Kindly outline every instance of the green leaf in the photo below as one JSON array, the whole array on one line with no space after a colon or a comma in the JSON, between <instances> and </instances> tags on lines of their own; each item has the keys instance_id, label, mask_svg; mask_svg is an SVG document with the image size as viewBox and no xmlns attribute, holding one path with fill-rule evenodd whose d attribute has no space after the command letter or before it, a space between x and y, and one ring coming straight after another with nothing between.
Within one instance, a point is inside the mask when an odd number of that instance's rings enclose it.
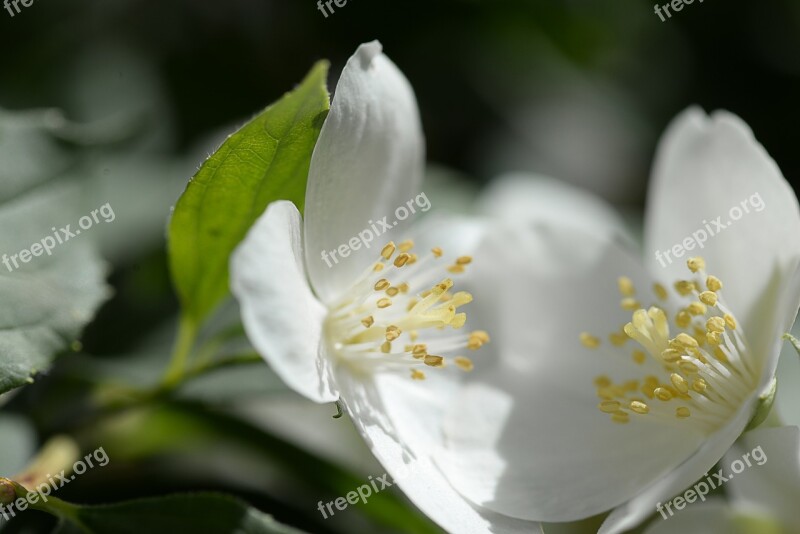
<instances>
[{"instance_id":1,"label":"green leaf","mask_svg":"<svg viewBox=\"0 0 800 534\"><path fill-rule=\"evenodd\" d=\"M196 532L250 534L300 534L298 530L277 523L269 516L232 497L219 494L202 493L173 495L160 498L150 498L109 505L93 506L75 506L56 530L56 534L103 534L107 533L124 534L137 534L144 532L151 534L172 534L180 532Z\"/></svg>"},{"instance_id":2,"label":"green leaf","mask_svg":"<svg viewBox=\"0 0 800 534\"><path fill-rule=\"evenodd\" d=\"M102 443L109 456L120 462L133 462L155 456L178 455L184 460L194 457L205 463L208 454L214 454L219 459L224 450L233 451L237 462L254 460L246 475L251 478L263 468L269 473L269 482L285 481L294 488L292 505L303 511L314 510L312 517L325 521L315 510L319 500L329 501L353 491L365 483L367 477L355 475L343 468L298 447L289 442L246 421L195 402L178 402L162 405L148 406L126 412L125 416L107 420L91 429L81 439L86 443ZM420 534L437 534L442 531L390 489L373 494L367 504L354 507L348 511L354 514L359 512L374 523L376 532L396 532ZM275 495L278 499L283 495L284 485L280 484ZM232 467L226 470L234 480L237 476Z\"/></svg>"},{"instance_id":3,"label":"green leaf","mask_svg":"<svg viewBox=\"0 0 800 534\"><path fill-rule=\"evenodd\" d=\"M68 187L52 187L42 190L36 190L0 207L0 262L0 320L0 394L31 381L34 374L47 368L55 354L69 345L92 318L96 309L109 293L104 281L105 267L92 248L90 239L80 234L50 249L53 255L30 256L28 264L17 259L17 269L12 263L13 256L48 237L55 243L53 227L60 228L70 224L72 232L77 229L77 221L63 200L71 197ZM5 265L4 256L9 265Z\"/></svg>"},{"instance_id":4,"label":"green leaf","mask_svg":"<svg viewBox=\"0 0 800 534\"><path fill-rule=\"evenodd\" d=\"M299 87L265 110L228 138L222 145L200 168L177 203L169 227L169 251L171 272L185 314L194 325L198 325L228 293L228 266L229 256L270 202L280 199L291 200L302 210L311 155L330 104L325 82L328 68L327 62L318 62Z\"/></svg>"},{"instance_id":5,"label":"green leaf","mask_svg":"<svg viewBox=\"0 0 800 534\"><path fill-rule=\"evenodd\" d=\"M0 109L0 203L18 196L66 171L73 164L73 157L59 142L53 131L65 121L57 110L35 110L20 112L12 112Z\"/></svg>"}]
</instances>

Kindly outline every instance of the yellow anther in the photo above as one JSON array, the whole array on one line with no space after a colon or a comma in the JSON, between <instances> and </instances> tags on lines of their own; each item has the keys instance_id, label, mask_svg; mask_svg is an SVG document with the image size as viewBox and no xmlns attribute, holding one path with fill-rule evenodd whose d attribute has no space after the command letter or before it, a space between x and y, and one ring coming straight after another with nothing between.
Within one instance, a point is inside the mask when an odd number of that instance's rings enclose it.
<instances>
[{"instance_id":1,"label":"yellow anther","mask_svg":"<svg viewBox=\"0 0 800 534\"><path fill-rule=\"evenodd\" d=\"M490 341L490 338L487 332L483 331L475 331L470 333L468 341L467 346L470 350L477 350ZM597 340L598 346L599 344L599 340Z\"/></svg>"},{"instance_id":2,"label":"yellow anther","mask_svg":"<svg viewBox=\"0 0 800 534\"><path fill-rule=\"evenodd\" d=\"M706 343L706 331L699 327L695 325L693 336L697 339L698 343L701 347Z\"/></svg>"},{"instance_id":3,"label":"yellow anther","mask_svg":"<svg viewBox=\"0 0 800 534\"><path fill-rule=\"evenodd\" d=\"M612 382L610 378L604 375L595 378L594 383L595 386L599 388L603 388L608 387L612 385Z\"/></svg>"},{"instance_id":4,"label":"yellow anther","mask_svg":"<svg viewBox=\"0 0 800 534\"><path fill-rule=\"evenodd\" d=\"M374 286L375 291L382 291L390 287L390 282L386 279L380 279Z\"/></svg>"},{"instance_id":5,"label":"yellow anther","mask_svg":"<svg viewBox=\"0 0 800 534\"><path fill-rule=\"evenodd\" d=\"M469 292L461 291L453 295L452 294L451 303L452 305L458 307L469 303L473 301L473 296Z\"/></svg>"},{"instance_id":6,"label":"yellow anther","mask_svg":"<svg viewBox=\"0 0 800 534\"><path fill-rule=\"evenodd\" d=\"M683 296L687 296L692 294L695 289L695 286L693 282L689 281L681 280L683 281L677 281L674 286L676 291Z\"/></svg>"},{"instance_id":7,"label":"yellow anther","mask_svg":"<svg viewBox=\"0 0 800 534\"><path fill-rule=\"evenodd\" d=\"M442 356L428 355L424 357L424 361L425 365L436 368L444 366L444 359Z\"/></svg>"},{"instance_id":8,"label":"yellow anther","mask_svg":"<svg viewBox=\"0 0 800 534\"><path fill-rule=\"evenodd\" d=\"M409 261L411 257L408 253L400 253L395 259L393 263L395 267L400 268L407 264Z\"/></svg>"},{"instance_id":9,"label":"yellow anther","mask_svg":"<svg viewBox=\"0 0 800 534\"><path fill-rule=\"evenodd\" d=\"M658 299L662 300L666 300L668 297L668 293L665 287L659 283L655 283L652 288L654 293Z\"/></svg>"},{"instance_id":10,"label":"yellow anther","mask_svg":"<svg viewBox=\"0 0 800 534\"><path fill-rule=\"evenodd\" d=\"M737 328L737 323L734 317L730 314L725 314L724 316L724 320L729 329L734 330Z\"/></svg>"},{"instance_id":11,"label":"yellow anther","mask_svg":"<svg viewBox=\"0 0 800 534\"><path fill-rule=\"evenodd\" d=\"M661 387L659 387L654 390L655 397L664 402L670 401L673 397L672 393L668 389Z\"/></svg>"},{"instance_id":12,"label":"yellow anther","mask_svg":"<svg viewBox=\"0 0 800 534\"><path fill-rule=\"evenodd\" d=\"M381 351L382 353L387 354L391 352L391 347L392 349L391 342L389 341L385 341L381 346Z\"/></svg>"},{"instance_id":13,"label":"yellow anther","mask_svg":"<svg viewBox=\"0 0 800 534\"><path fill-rule=\"evenodd\" d=\"M472 257L470 256L462 256L458 258L457 258L455 263L458 265L467 265L471 263L472 261Z\"/></svg>"},{"instance_id":14,"label":"yellow anther","mask_svg":"<svg viewBox=\"0 0 800 534\"><path fill-rule=\"evenodd\" d=\"M418 339L419 335L417 331L415 330L413 330L409 332L409 337L412 342L414 342Z\"/></svg>"},{"instance_id":15,"label":"yellow anther","mask_svg":"<svg viewBox=\"0 0 800 534\"><path fill-rule=\"evenodd\" d=\"M454 274L460 274L466 271L463 265L454 264L447 267L447 271Z\"/></svg>"},{"instance_id":16,"label":"yellow anther","mask_svg":"<svg viewBox=\"0 0 800 534\"><path fill-rule=\"evenodd\" d=\"M633 297L636 292L635 287L631 279L627 277L623 276L618 278L618 286L620 294L624 297Z\"/></svg>"},{"instance_id":17,"label":"yellow anther","mask_svg":"<svg viewBox=\"0 0 800 534\"><path fill-rule=\"evenodd\" d=\"M706 339L709 345L714 346L719 346L722 342L722 334L715 332L707 332Z\"/></svg>"},{"instance_id":18,"label":"yellow anther","mask_svg":"<svg viewBox=\"0 0 800 534\"><path fill-rule=\"evenodd\" d=\"M378 300L377 305L378 308L383 309L388 307L392 305L392 303L391 299L385 297Z\"/></svg>"},{"instance_id":19,"label":"yellow anther","mask_svg":"<svg viewBox=\"0 0 800 534\"><path fill-rule=\"evenodd\" d=\"M391 297L394 297L401 292L399 289L395 287L390 287L386 290L386 294Z\"/></svg>"},{"instance_id":20,"label":"yellow anther","mask_svg":"<svg viewBox=\"0 0 800 534\"><path fill-rule=\"evenodd\" d=\"M404 294L405 294L409 291L410 287L408 283L404 282L397 286L400 292Z\"/></svg>"},{"instance_id":21,"label":"yellow anther","mask_svg":"<svg viewBox=\"0 0 800 534\"><path fill-rule=\"evenodd\" d=\"M676 417L683 419L691 417L691 413L688 407L678 407L676 410Z\"/></svg>"},{"instance_id":22,"label":"yellow anther","mask_svg":"<svg viewBox=\"0 0 800 534\"><path fill-rule=\"evenodd\" d=\"M627 311L635 311L641 308L641 304L637 300L633 298L628 297L621 299L620 304L621 308Z\"/></svg>"},{"instance_id":23,"label":"yellow anther","mask_svg":"<svg viewBox=\"0 0 800 534\"><path fill-rule=\"evenodd\" d=\"M665 350L660 354L663 360L668 363L674 363L680 360L682 353L675 349L670 348Z\"/></svg>"},{"instance_id":24,"label":"yellow anther","mask_svg":"<svg viewBox=\"0 0 800 534\"><path fill-rule=\"evenodd\" d=\"M415 380L424 380L425 378L425 374L419 370L413 369L411 371L411 378Z\"/></svg>"},{"instance_id":25,"label":"yellow anther","mask_svg":"<svg viewBox=\"0 0 800 534\"><path fill-rule=\"evenodd\" d=\"M699 300L703 303L709 306L715 306L717 302L718 298L714 292L710 291L703 291L699 296Z\"/></svg>"},{"instance_id":26,"label":"yellow anther","mask_svg":"<svg viewBox=\"0 0 800 534\"><path fill-rule=\"evenodd\" d=\"M638 414L642 414L643 415L649 413L650 409L646 403L639 401L632 401L629 406L632 411Z\"/></svg>"},{"instance_id":27,"label":"yellow anther","mask_svg":"<svg viewBox=\"0 0 800 534\"><path fill-rule=\"evenodd\" d=\"M386 260L390 259L394 253L396 249L396 247L394 243L390 241L387 245L385 245L381 252L381 256Z\"/></svg>"},{"instance_id":28,"label":"yellow anther","mask_svg":"<svg viewBox=\"0 0 800 534\"><path fill-rule=\"evenodd\" d=\"M696 301L690 303L687 307L687 311L694 316L698 316L705 315L707 311L706 305L701 302Z\"/></svg>"},{"instance_id":29,"label":"yellow anther","mask_svg":"<svg viewBox=\"0 0 800 534\"><path fill-rule=\"evenodd\" d=\"M474 365L472 361L468 358L461 356L456 356L453 360L458 367L464 371L469 372L474 369Z\"/></svg>"},{"instance_id":30,"label":"yellow anther","mask_svg":"<svg viewBox=\"0 0 800 534\"><path fill-rule=\"evenodd\" d=\"M376 272L381 272L384 268L384 264L380 263L376 263L374 266L373 271Z\"/></svg>"},{"instance_id":31,"label":"yellow anther","mask_svg":"<svg viewBox=\"0 0 800 534\"><path fill-rule=\"evenodd\" d=\"M616 412L621 409L621 405L618 401L609 400L603 401L598 404L598 409L603 412L611 414Z\"/></svg>"},{"instance_id":32,"label":"yellow anther","mask_svg":"<svg viewBox=\"0 0 800 534\"><path fill-rule=\"evenodd\" d=\"M712 275L708 275L706 282L706 285L709 291L716 292L723 288L723 285L720 279Z\"/></svg>"},{"instance_id":33,"label":"yellow anther","mask_svg":"<svg viewBox=\"0 0 800 534\"><path fill-rule=\"evenodd\" d=\"M628 414L624 412L617 412L611 415L611 420L616 423L621 424L627 424L630 420Z\"/></svg>"},{"instance_id":34,"label":"yellow anther","mask_svg":"<svg viewBox=\"0 0 800 534\"><path fill-rule=\"evenodd\" d=\"M451 327L455 329L460 329L465 325L467 317L466 313L457 313L448 324Z\"/></svg>"},{"instance_id":35,"label":"yellow anther","mask_svg":"<svg viewBox=\"0 0 800 534\"><path fill-rule=\"evenodd\" d=\"M676 373L672 373L670 376L670 380L675 389L682 394L686 394L689 390L688 384L684 378Z\"/></svg>"},{"instance_id":36,"label":"yellow anther","mask_svg":"<svg viewBox=\"0 0 800 534\"><path fill-rule=\"evenodd\" d=\"M412 265L418 261L418 257L417 254L411 253L409 255L409 260L407 261L407 265Z\"/></svg>"},{"instance_id":37,"label":"yellow anther","mask_svg":"<svg viewBox=\"0 0 800 534\"><path fill-rule=\"evenodd\" d=\"M694 257L687 260L687 266L691 272L696 273L701 270L705 270L706 265L705 260L701 257Z\"/></svg>"},{"instance_id":38,"label":"yellow anther","mask_svg":"<svg viewBox=\"0 0 800 534\"><path fill-rule=\"evenodd\" d=\"M697 348L699 344L696 339L689 335L685 333L679 333L675 339L680 345L686 348Z\"/></svg>"},{"instance_id":39,"label":"yellow anther","mask_svg":"<svg viewBox=\"0 0 800 534\"><path fill-rule=\"evenodd\" d=\"M400 337L403 331L396 326L392 325L386 328L385 337L387 341L393 341Z\"/></svg>"},{"instance_id":40,"label":"yellow anther","mask_svg":"<svg viewBox=\"0 0 800 534\"><path fill-rule=\"evenodd\" d=\"M623 332L616 332L609 334L609 340L612 345L617 346L623 346L630 338Z\"/></svg>"},{"instance_id":41,"label":"yellow anther","mask_svg":"<svg viewBox=\"0 0 800 534\"><path fill-rule=\"evenodd\" d=\"M397 247L400 252L407 252L413 248L414 244L413 240L409 239L399 243L398 247Z\"/></svg>"},{"instance_id":42,"label":"yellow anther","mask_svg":"<svg viewBox=\"0 0 800 534\"><path fill-rule=\"evenodd\" d=\"M707 390L708 386L706 381L702 378L696 378L692 384L692 388L695 392L699 393L703 393Z\"/></svg>"},{"instance_id":43,"label":"yellow anther","mask_svg":"<svg viewBox=\"0 0 800 534\"><path fill-rule=\"evenodd\" d=\"M433 252L434 257L439 258L443 255L443 252L441 248L439 247L435 247L431 249L432 254Z\"/></svg>"},{"instance_id":44,"label":"yellow anther","mask_svg":"<svg viewBox=\"0 0 800 534\"><path fill-rule=\"evenodd\" d=\"M646 360L646 356L645 353L639 350L634 350L632 356L634 362L640 365L644 364Z\"/></svg>"},{"instance_id":45,"label":"yellow anther","mask_svg":"<svg viewBox=\"0 0 800 534\"><path fill-rule=\"evenodd\" d=\"M581 343L586 347L592 349L599 347L601 343L600 339L586 332L582 332L579 337Z\"/></svg>"},{"instance_id":46,"label":"yellow anther","mask_svg":"<svg viewBox=\"0 0 800 534\"><path fill-rule=\"evenodd\" d=\"M706 327L708 332L718 333L722 333L725 331L726 321L721 317L715 316L709 318L706 323Z\"/></svg>"},{"instance_id":47,"label":"yellow anther","mask_svg":"<svg viewBox=\"0 0 800 534\"><path fill-rule=\"evenodd\" d=\"M681 328L687 328L691 324L692 318L689 312L685 310L682 310L676 314L676 324Z\"/></svg>"},{"instance_id":48,"label":"yellow anther","mask_svg":"<svg viewBox=\"0 0 800 534\"><path fill-rule=\"evenodd\" d=\"M366 328L370 328L374 323L374 319L372 316L368 316L361 320L362 326L363 324Z\"/></svg>"},{"instance_id":49,"label":"yellow anther","mask_svg":"<svg viewBox=\"0 0 800 534\"><path fill-rule=\"evenodd\" d=\"M678 363L678 367L686 374L695 374L699 373L699 367L692 362L688 361L682 361Z\"/></svg>"}]
</instances>

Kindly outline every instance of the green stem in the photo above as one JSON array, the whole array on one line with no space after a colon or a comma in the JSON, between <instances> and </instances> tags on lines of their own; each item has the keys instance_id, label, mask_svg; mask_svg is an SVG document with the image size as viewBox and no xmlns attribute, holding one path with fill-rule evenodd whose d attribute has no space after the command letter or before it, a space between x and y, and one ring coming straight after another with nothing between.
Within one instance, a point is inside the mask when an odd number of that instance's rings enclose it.
<instances>
[{"instance_id":1,"label":"green stem","mask_svg":"<svg viewBox=\"0 0 800 534\"><path fill-rule=\"evenodd\" d=\"M197 327L194 321L186 316L182 316L179 326L177 338L171 361L162 381L163 388L172 389L180 383L183 377L188 359L193 347L198 331Z\"/></svg>"},{"instance_id":2,"label":"green stem","mask_svg":"<svg viewBox=\"0 0 800 534\"><path fill-rule=\"evenodd\" d=\"M25 499L27 508L44 512L60 518L66 519L79 526L86 532L90 532L80 520L77 506L57 498L51 495L45 495L34 490L29 490L25 487L17 482L6 478L0 478L0 488L1 492L4 496L2 504L5 506L14 506L19 499ZM14 500L10 499L11 495L14 495Z\"/></svg>"}]
</instances>

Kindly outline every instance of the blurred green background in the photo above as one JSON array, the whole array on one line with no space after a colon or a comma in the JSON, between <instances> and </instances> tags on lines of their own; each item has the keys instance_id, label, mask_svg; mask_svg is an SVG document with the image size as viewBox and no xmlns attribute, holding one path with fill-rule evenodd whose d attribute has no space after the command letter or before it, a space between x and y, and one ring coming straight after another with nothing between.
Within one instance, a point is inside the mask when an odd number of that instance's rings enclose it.
<instances>
[{"instance_id":1,"label":"blurred green background","mask_svg":"<svg viewBox=\"0 0 800 534\"><path fill-rule=\"evenodd\" d=\"M794 0L694 2L664 23L654 14L653 3L639 0L408 0L382 1L352 0L326 19L312 0L126 0L37 2L13 17L0 10L0 108L10 112L57 107L64 116L46 115L41 124L52 152L41 153L51 166L47 180L80 181L97 204L110 201L119 219L98 237L115 293L85 333L82 349L62 359L51 373L13 398L6 411L24 415L32 424L21 442L33 444L64 430L84 429L85 443L104 443L112 460L108 469L88 474L63 491L64 498L82 502L104 502L184 490L217 490L238 495L284 522L312 532L437 531L404 505L401 497L323 522L316 509L317 500L330 500L350 490L368 475L382 473L346 420L331 421L331 407L311 406L287 391L266 369L232 369L212 380L191 384L181 392L181 401L148 408L105 425L86 418L87 388L99 372L146 384L159 374L170 352L177 308L166 267L163 230L170 210L189 177L230 131L298 83L315 61L325 57L333 63L329 88L357 44L377 38L413 84L421 107L432 176L450 176L449 188L470 189L506 172L525 171L553 176L593 190L631 214L641 211L655 143L672 116L690 105L728 109L744 118L796 188L800 174L800 152L790 125L800 122L800 4ZM46 531L52 520L30 513L5 528L9 532ZM13 161L1 161L0 179L12 179ZM235 309L219 313L219 324L231 322ZM9 133L0 126L0 146Z\"/></svg>"}]
</instances>

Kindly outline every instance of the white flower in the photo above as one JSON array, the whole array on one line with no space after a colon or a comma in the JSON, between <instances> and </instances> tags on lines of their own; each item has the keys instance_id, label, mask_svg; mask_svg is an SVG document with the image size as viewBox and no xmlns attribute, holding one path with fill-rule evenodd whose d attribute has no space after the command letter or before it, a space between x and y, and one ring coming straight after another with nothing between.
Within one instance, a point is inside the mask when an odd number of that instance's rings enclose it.
<instances>
[{"instance_id":1,"label":"white flower","mask_svg":"<svg viewBox=\"0 0 800 534\"><path fill-rule=\"evenodd\" d=\"M472 258L455 254L446 244L419 251L412 241L389 242L397 232L407 231L408 221L387 232L381 220L394 227L395 210L420 194L425 149L414 91L397 67L382 53L378 41L362 45L349 60L338 83L332 106L315 148L309 174L304 223L294 205L284 201L271 203L231 258L232 289L239 302L247 336L279 376L297 392L318 403L341 401L378 459L416 505L444 528L454 532L479 533L500 526L507 531L522 531L523 524L474 507L452 489L430 459L441 446L440 422L449 392L457 386L459 369L470 370L473 363L462 354L479 348L489 340L485 331L464 332L466 316L459 308L473 299L469 293L453 291L453 277L464 271ZM365 228L384 232L368 246L353 241ZM423 239L437 233L449 233L449 223L424 231Z\"/></svg>"},{"instance_id":2,"label":"white flower","mask_svg":"<svg viewBox=\"0 0 800 534\"><path fill-rule=\"evenodd\" d=\"M687 534L706 534L711 531L725 534L729 532L760 533L782 533L800 532L800 428L793 426L772 428L760 428L747 433L733 446L720 463L724 471L723 476L727 481L725 487L728 502L713 500L704 503L694 498L694 503L686 504L684 509L656 520L646 534L667 534L673 532L681 532Z\"/></svg>"},{"instance_id":3,"label":"white flower","mask_svg":"<svg viewBox=\"0 0 800 534\"><path fill-rule=\"evenodd\" d=\"M522 214L488 236L477 254L495 259L475 266L472 292L487 314L478 318L493 334L494 369L483 365L446 417L445 450L437 459L454 487L477 504L514 518L565 523L612 510L600 532L618 532L634 527L667 500L698 479L724 455L751 420L759 397L772 386L783 332L792 325L800 300L797 266L800 261L800 216L796 197L775 164L739 118L721 112L709 117L694 108L675 119L661 143L650 188L645 227L644 262L636 256L606 216L600 225L585 217L586 208L556 212ZM758 193L764 209L744 214L693 251L662 265L654 253L692 244L687 239L719 215L727 225L730 212ZM504 196L521 205L526 194L541 195L536 204L546 204L547 188L532 186ZM555 203L568 207L563 191ZM690 254L703 255L687 263ZM593 211L604 210L598 200Z\"/></svg>"}]
</instances>

